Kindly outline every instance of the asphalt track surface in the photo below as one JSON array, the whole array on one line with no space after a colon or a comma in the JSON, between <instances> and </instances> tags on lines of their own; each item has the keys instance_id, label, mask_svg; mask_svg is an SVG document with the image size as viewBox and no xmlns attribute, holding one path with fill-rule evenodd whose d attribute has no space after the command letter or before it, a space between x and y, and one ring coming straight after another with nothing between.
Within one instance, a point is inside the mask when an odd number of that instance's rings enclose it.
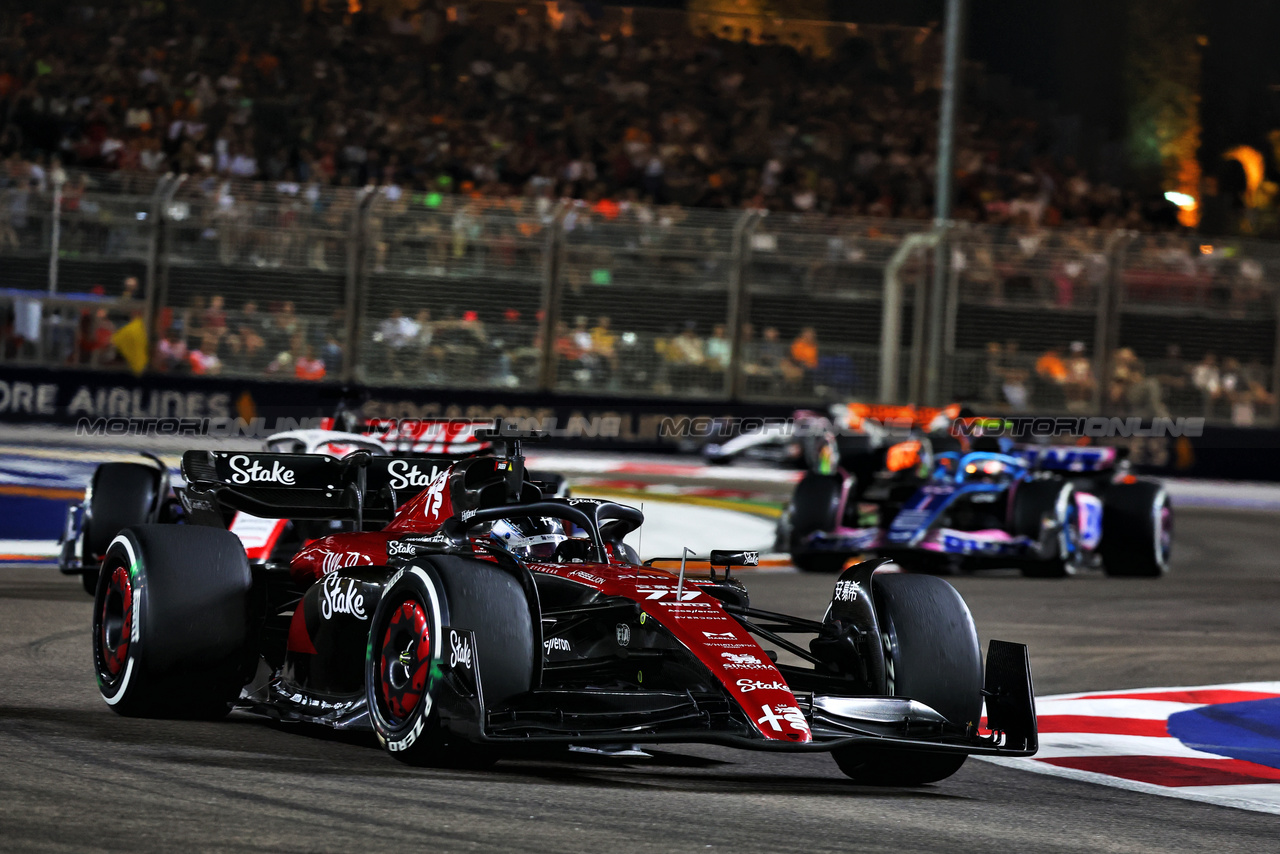
<instances>
[{"instance_id":1,"label":"asphalt track surface","mask_svg":"<svg viewBox=\"0 0 1280 854\"><path fill-rule=\"evenodd\" d=\"M399 765L364 736L341 737L235 716L223 723L168 722L118 718L98 698L90 668L90 605L79 584L46 568L0 569L0 850L456 851L551 852L679 851L792 852L850 851L1009 852L1275 851L1277 817L1112 789L970 761L952 779L916 790L867 788L849 784L827 755L788 756L694 746L663 747L652 760L625 764L541 756L501 762L490 771L419 770ZM1276 600L1280 599L1280 531L1273 516L1232 511L1184 511L1179 515L1174 570L1167 579L1148 581L1084 577L1061 581L1032 581L1014 577L953 578L969 602L982 635L1030 643L1038 693L1276 679L1280 669ZM760 573L747 579L757 605L818 618L830 593L831 577Z\"/></svg>"}]
</instances>

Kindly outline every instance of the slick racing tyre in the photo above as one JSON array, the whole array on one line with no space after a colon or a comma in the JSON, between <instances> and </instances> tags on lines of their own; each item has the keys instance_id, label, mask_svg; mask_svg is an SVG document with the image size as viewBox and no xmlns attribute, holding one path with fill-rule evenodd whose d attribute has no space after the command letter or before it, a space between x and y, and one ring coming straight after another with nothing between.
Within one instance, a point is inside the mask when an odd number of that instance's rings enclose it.
<instances>
[{"instance_id":1,"label":"slick racing tyre","mask_svg":"<svg viewBox=\"0 0 1280 854\"><path fill-rule=\"evenodd\" d=\"M1103 511L1103 534L1100 546L1105 572L1110 576L1157 577L1167 574L1171 550L1173 515L1167 492L1161 484L1148 481L1138 481L1131 483L1112 484L1105 493Z\"/></svg>"},{"instance_id":2,"label":"slick racing tyre","mask_svg":"<svg viewBox=\"0 0 1280 854\"><path fill-rule=\"evenodd\" d=\"M82 531L82 581L86 591L92 595L96 592L99 563L117 534L126 527L154 522L163 496L158 495L163 474L154 466L137 463L103 463L96 468L88 493Z\"/></svg>"},{"instance_id":3,"label":"slick racing tyre","mask_svg":"<svg viewBox=\"0 0 1280 854\"><path fill-rule=\"evenodd\" d=\"M793 564L803 571L826 572L839 571L849 555L806 551L803 542L808 535L816 531L832 531L837 527L839 506L842 495L842 478L838 475L825 475L808 472L797 485L792 497L787 514L790 526L788 547Z\"/></svg>"},{"instance_id":4,"label":"slick racing tyre","mask_svg":"<svg viewBox=\"0 0 1280 854\"><path fill-rule=\"evenodd\" d=\"M978 635L968 608L956 590L941 578L921 575L889 574L875 576L872 586L886 659L886 694L911 698L930 706L953 723L978 725L982 702L983 674ZM966 755L852 746L833 750L833 756L843 772L859 784L909 786L936 782L954 774L964 763Z\"/></svg>"},{"instance_id":5,"label":"slick racing tyre","mask_svg":"<svg viewBox=\"0 0 1280 854\"><path fill-rule=\"evenodd\" d=\"M1054 520L1057 532L1049 546L1050 554L1042 558L1027 558L1020 563L1021 572L1025 577L1042 578L1060 578L1076 574L1081 567L1083 556L1079 541L1078 511L1075 500L1074 488L1068 483L1057 480L1048 479L1028 481L1017 485L1013 502L1013 533L1040 541L1043 530L1043 518L1048 517Z\"/></svg>"},{"instance_id":6,"label":"slick racing tyre","mask_svg":"<svg viewBox=\"0 0 1280 854\"><path fill-rule=\"evenodd\" d=\"M93 617L93 656L100 694L116 713L132 716L216 719L226 715L245 681L249 627L248 600L251 578L243 546L234 534L214 527L155 525L134 526L119 532L106 551L96 593Z\"/></svg>"},{"instance_id":7,"label":"slick racing tyre","mask_svg":"<svg viewBox=\"0 0 1280 854\"><path fill-rule=\"evenodd\" d=\"M534 617L525 590L515 576L490 562L454 556L435 556L421 560L398 573L388 585L372 618L366 668L366 688L370 719L380 743L397 759L413 765L483 764L493 758L490 752L450 737L441 725L437 708L446 653L445 627L474 633L476 641L473 659L486 707L492 708L531 688L540 651L536 643Z\"/></svg>"}]
</instances>

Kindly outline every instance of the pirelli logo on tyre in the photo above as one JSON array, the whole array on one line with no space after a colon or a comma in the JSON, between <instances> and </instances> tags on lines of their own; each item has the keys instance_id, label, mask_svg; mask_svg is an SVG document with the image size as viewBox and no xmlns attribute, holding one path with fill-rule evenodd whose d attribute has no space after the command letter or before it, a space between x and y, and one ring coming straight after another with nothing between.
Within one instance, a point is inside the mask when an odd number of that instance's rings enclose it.
<instances>
[{"instance_id":1,"label":"pirelli logo on tyre","mask_svg":"<svg viewBox=\"0 0 1280 854\"><path fill-rule=\"evenodd\" d=\"M430 713L432 706L432 697L428 694L423 697L421 714L419 714L412 728L402 737L394 741L388 740L384 742L389 752L400 752L412 746L423 731L427 717Z\"/></svg>"}]
</instances>

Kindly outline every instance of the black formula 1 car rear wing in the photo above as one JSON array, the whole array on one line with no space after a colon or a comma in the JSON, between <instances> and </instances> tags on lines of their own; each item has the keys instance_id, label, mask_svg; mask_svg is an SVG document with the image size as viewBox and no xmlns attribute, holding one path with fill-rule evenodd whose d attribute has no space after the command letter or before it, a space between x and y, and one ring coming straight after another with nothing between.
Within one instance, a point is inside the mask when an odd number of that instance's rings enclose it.
<instances>
[{"instance_id":1,"label":"black formula 1 car rear wing","mask_svg":"<svg viewBox=\"0 0 1280 854\"><path fill-rule=\"evenodd\" d=\"M188 484L188 511L194 514L226 508L266 518L323 519L356 520L362 527L364 520L389 521L400 506L420 492L455 460L448 457L415 457L374 456L360 451L340 459L326 455L247 452L189 451L183 455L182 470Z\"/></svg>"}]
</instances>

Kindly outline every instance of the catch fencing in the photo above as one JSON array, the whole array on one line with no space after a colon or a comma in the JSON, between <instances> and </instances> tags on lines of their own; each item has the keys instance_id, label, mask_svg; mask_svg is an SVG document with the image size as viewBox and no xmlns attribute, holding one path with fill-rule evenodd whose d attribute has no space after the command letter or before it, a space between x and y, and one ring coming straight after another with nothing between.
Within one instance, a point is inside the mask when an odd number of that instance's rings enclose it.
<instances>
[{"instance_id":1,"label":"catch fencing","mask_svg":"<svg viewBox=\"0 0 1280 854\"><path fill-rule=\"evenodd\" d=\"M600 396L782 402L815 406L834 401L943 403L963 399L988 412L1196 416L1237 425L1277 423L1279 245L1255 240L1114 231L959 225L935 231L927 222L626 203L567 201L537 195L491 198L389 187L361 188L168 176L147 180L76 173L54 187L9 189L0 199L0 363L126 370L131 353L151 371L337 381L422 388L521 389ZM940 325L931 325L934 263L943 260Z\"/></svg>"}]
</instances>

